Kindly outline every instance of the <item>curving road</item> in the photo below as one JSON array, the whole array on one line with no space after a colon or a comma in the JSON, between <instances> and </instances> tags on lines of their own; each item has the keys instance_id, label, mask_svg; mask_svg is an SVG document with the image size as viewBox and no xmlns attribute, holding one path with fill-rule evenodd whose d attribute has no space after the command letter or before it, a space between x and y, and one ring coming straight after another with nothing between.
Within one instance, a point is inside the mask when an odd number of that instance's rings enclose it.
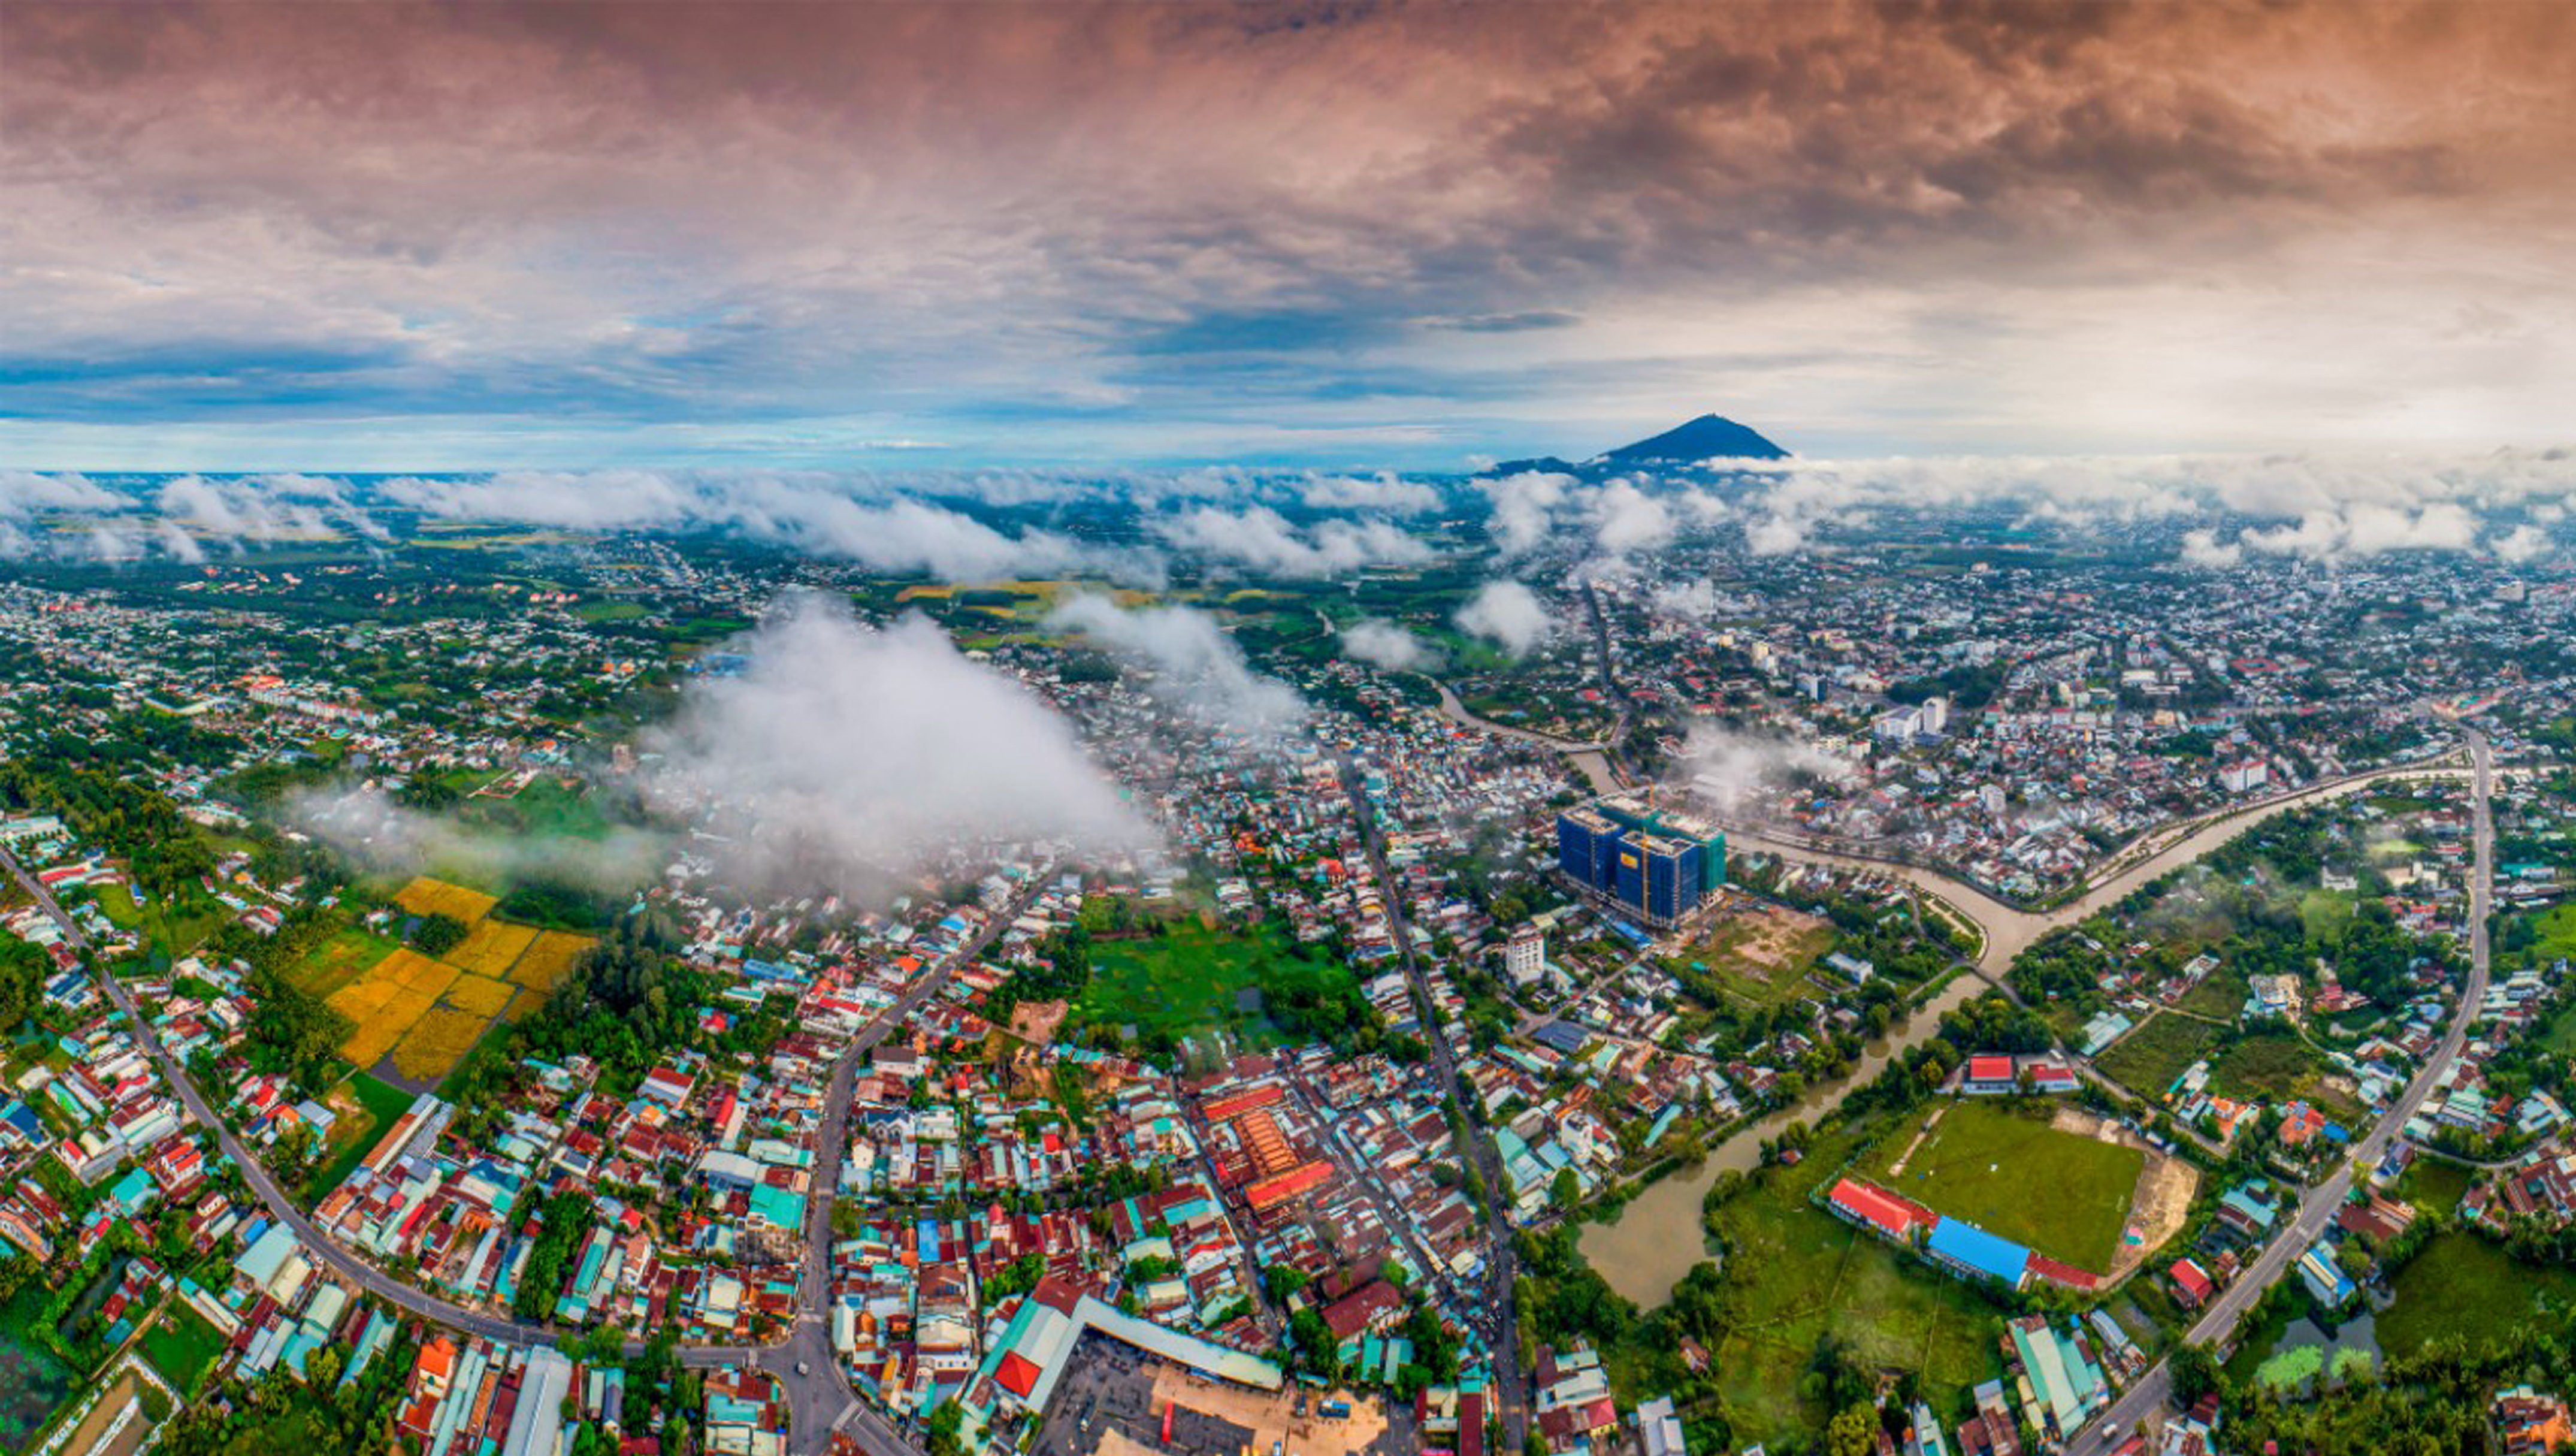
<instances>
[{"instance_id":1,"label":"curving road","mask_svg":"<svg viewBox=\"0 0 2576 1456\"><path fill-rule=\"evenodd\" d=\"M799 1316L781 1341L761 1346L681 1346L679 1362L693 1368L754 1364L781 1382L791 1408L791 1444L796 1452L822 1452L834 1430L854 1434L873 1456L919 1456L919 1448L856 1397L839 1368L824 1309L829 1283L830 1221L859 1061L986 947L1033 899L1046 877L1039 874L1022 893L855 1036L835 1063L824 1109L818 1172L809 1191ZM191 1119L208 1128L270 1215L293 1229L308 1252L352 1285L423 1320L463 1334L526 1345L552 1344L570 1332L461 1305L394 1277L346 1248L305 1214L204 1098L122 982L102 965L93 969L114 1004L127 1018ZM0 864L43 908L85 958L93 948L84 930L3 845ZM643 1353L642 1341L627 1342L629 1356Z\"/></svg>"},{"instance_id":2,"label":"curving road","mask_svg":"<svg viewBox=\"0 0 2576 1456\"><path fill-rule=\"evenodd\" d=\"M2248 1270L2218 1295L2183 1337L2190 1343L2224 1346L2242 1316L2268 1287L2292 1269L2298 1256L2320 1237L2354 1186L2357 1171L2375 1167L2423 1105L2438 1079L2459 1055L2486 995L2491 966L2488 924L2493 878L2492 755L2484 736L2471 732L2474 866L2469 909L2471 964L2468 978L2444 1040L2424 1062L2404 1092L2353 1149L2352 1157L2303 1197L2295 1217L2272 1239ZM2104 1456L2151 1417L2161 1416L2172 1403L2169 1361L2161 1361L2130 1386L2105 1414L2105 1420L2069 1443L2070 1456Z\"/></svg>"}]
</instances>

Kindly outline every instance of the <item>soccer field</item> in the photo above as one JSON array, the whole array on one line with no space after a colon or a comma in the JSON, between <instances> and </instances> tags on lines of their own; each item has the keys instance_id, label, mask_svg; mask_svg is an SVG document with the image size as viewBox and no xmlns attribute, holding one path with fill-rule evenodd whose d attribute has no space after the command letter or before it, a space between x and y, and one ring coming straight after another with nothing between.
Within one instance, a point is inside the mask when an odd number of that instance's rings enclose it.
<instances>
[{"instance_id":1,"label":"soccer field","mask_svg":"<svg viewBox=\"0 0 2576 1456\"><path fill-rule=\"evenodd\" d=\"M2137 1149L2054 1130L2045 1107L2033 1113L2016 1112L1997 1101L1962 1098L1934 1105L1924 1116L1940 1115L1928 1134L1907 1153L1921 1122L1891 1134L1873 1152L1867 1164L1877 1182L1942 1214L1956 1217L2050 1257L2096 1273L2108 1271L2117 1252L2146 1155Z\"/></svg>"}]
</instances>

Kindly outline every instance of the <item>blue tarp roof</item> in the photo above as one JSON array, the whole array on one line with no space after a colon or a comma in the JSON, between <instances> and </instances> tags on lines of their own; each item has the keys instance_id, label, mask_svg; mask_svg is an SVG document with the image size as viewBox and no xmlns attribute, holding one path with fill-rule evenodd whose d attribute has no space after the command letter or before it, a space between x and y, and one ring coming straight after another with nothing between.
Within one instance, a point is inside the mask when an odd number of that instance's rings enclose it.
<instances>
[{"instance_id":1,"label":"blue tarp roof","mask_svg":"<svg viewBox=\"0 0 2576 1456\"><path fill-rule=\"evenodd\" d=\"M2017 1284L2024 1275L2030 1256L2028 1249L1962 1221L1944 1217L1935 1227L1927 1244L1931 1252L2008 1283Z\"/></svg>"}]
</instances>

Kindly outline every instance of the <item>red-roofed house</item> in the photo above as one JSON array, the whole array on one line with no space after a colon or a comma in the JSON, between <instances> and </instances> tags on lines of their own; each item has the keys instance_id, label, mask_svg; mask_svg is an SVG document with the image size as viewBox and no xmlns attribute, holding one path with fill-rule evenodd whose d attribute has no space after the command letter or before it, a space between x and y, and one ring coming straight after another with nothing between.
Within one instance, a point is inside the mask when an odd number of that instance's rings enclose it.
<instances>
[{"instance_id":1,"label":"red-roofed house","mask_svg":"<svg viewBox=\"0 0 2576 1456\"><path fill-rule=\"evenodd\" d=\"M1977 1055L1969 1058L1960 1091L1969 1095L1991 1095L2012 1093L2016 1088L2016 1070L2014 1060L2010 1055Z\"/></svg>"},{"instance_id":2,"label":"red-roofed house","mask_svg":"<svg viewBox=\"0 0 2576 1456\"><path fill-rule=\"evenodd\" d=\"M2192 1260L2185 1258L2175 1262L2169 1271L2177 1296L2187 1307L2196 1309L2207 1302L2214 1290L2211 1280Z\"/></svg>"}]
</instances>

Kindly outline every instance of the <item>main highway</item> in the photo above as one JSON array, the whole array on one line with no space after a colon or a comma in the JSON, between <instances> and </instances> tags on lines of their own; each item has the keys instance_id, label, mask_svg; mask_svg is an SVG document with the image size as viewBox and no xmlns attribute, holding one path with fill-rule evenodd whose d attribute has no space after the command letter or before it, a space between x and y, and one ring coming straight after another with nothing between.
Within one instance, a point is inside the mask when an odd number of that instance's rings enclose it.
<instances>
[{"instance_id":1,"label":"main highway","mask_svg":"<svg viewBox=\"0 0 2576 1456\"><path fill-rule=\"evenodd\" d=\"M807 1196L798 1317L781 1340L757 1347L683 1346L676 1354L682 1364L696 1368L753 1364L780 1381L790 1408L792 1449L800 1453L823 1451L836 1430L852 1434L872 1456L919 1456L919 1449L851 1391L832 1346L827 1315L831 1218L860 1061L986 948L1027 907L1046 877L1040 874L1019 896L923 976L852 1039L834 1065L823 1111L814 1177ZM306 1250L347 1283L426 1322L461 1334L523 1345L550 1345L572 1332L458 1304L388 1274L350 1250L308 1216L216 1112L162 1040L130 992L106 966L93 962L98 980L168 1081L189 1117L209 1130L270 1215L293 1230ZM59 925L69 945L87 957L94 948L84 929L3 845L0 864ZM629 1341L628 1354L641 1354L643 1343Z\"/></svg>"}]
</instances>

